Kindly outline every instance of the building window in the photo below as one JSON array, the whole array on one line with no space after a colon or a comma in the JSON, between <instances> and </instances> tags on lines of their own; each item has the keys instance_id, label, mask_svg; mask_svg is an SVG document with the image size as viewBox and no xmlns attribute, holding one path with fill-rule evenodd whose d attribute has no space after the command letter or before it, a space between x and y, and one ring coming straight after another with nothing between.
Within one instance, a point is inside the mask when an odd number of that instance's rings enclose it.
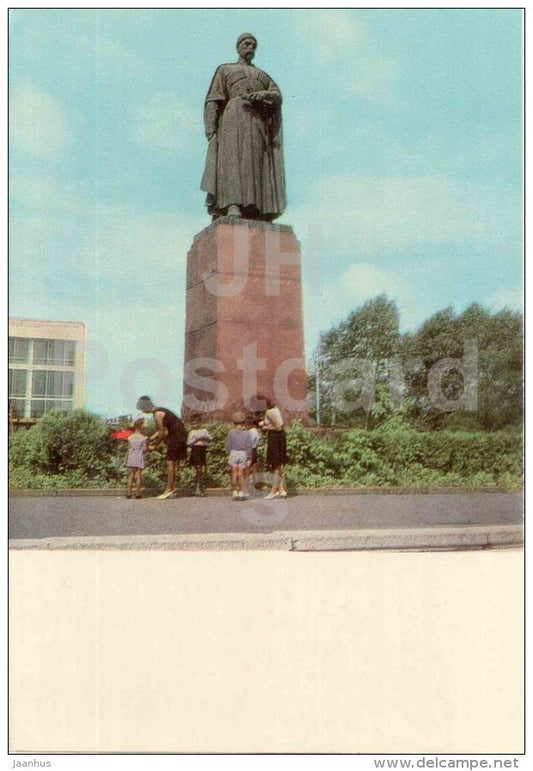
<instances>
[{"instance_id":1,"label":"building window","mask_svg":"<svg viewBox=\"0 0 533 771\"><path fill-rule=\"evenodd\" d=\"M52 399L73 398L73 372L42 370L34 370L32 374L32 397L48 397Z\"/></svg>"},{"instance_id":2,"label":"building window","mask_svg":"<svg viewBox=\"0 0 533 771\"><path fill-rule=\"evenodd\" d=\"M18 418L25 417L25 408L26 404L25 400L21 399L10 399L9 402L10 413L12 418Z\"/></svg>"},{"instance_id":3,"label":"building window","mask_svg":"<svg viewBox=\"0 0 533 771\"><path fill-rule=\"evenodd\" d=\"M75 341L48 340L33 340L33 364L40 365L73 366L75 358Z\"/></svg>"},{"instance_id":4,"label":"building window","mask_svg":"<svg viewBox=\"0 0 533 771\"><path fill-rule=\"evenodd\" d=\"M67 412L74 410L74 388L77 341L9 337L9 400L10 408L15 410L17 418L38 418L52 410Z\"/></svg>"},{"instance_id":5,"label":"building window","mask_svg":"<svg viewBox=\"0 0 533 771\"><path fill-rule=\"evenodd\" d=\"M31 418L40 417L51 410L68 411L73 410L73 372L65 371L41 370L34 370L32 374L32 388L30 414Z\"/></svg>"},{"instance_id":6,"label":"building window","mask_svg":"<svg viewBox=\"0 0 533 771\"><path fill-rule=\"evenodd\" d=\"M51 411L70 412L73 408L72 400L44 399L31 399L30 416L32 418L38 418Z\"/></svg>"},{"instance_id":7,"label":"building window","mask_svg":"<svg viewBox=\"0 0 533 771\"><path fill-rule=\"evenodd\" d=\"M44 397L46 395L47 387L47 377L48 373L43 370L33 371L32 378L32 396L40 396Z\"/></svg>"},{"instance_id":8,"label":"building window","mask_svg":"<svg viewBox=\"0 0 533 771\"><path fill-rule=\"evenodd\" d=\"M29 339L19 338L9 338L9 363L20 363L25 364L29 362Z\"/></svg>"},{"instance_id":9,"label":"building window","mask_svg":"<svg viewBox=\"0 0 533 771\"><path fill-rule=\"evenodd\" d=\"M26 396L27 377L27 370L9 369L9 396L23 398Z\"/></svg>"}]
</instances>

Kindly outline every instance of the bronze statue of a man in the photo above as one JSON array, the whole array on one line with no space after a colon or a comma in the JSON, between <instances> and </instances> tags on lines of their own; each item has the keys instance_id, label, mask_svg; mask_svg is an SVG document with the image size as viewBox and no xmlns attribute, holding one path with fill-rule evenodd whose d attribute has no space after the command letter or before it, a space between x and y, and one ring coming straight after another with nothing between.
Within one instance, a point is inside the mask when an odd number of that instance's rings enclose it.
<instances>
[{"instance_id":1,"label":"bronze statue of a man","mask_svg":"<svg viewBox=\"0 0 533 771\"><path fill-rule=\"evenodd\" d=\"M250 33L242 33L237 40L238 62L220 65L216 71L206 97L204 116L206 134L209 144L201 189L207 193L207 208L213 219L225 216L271 221L282 214L286 206L282 140L281 92L270 76L252 64L258 40Z\"/></svg>"}]
</instances>

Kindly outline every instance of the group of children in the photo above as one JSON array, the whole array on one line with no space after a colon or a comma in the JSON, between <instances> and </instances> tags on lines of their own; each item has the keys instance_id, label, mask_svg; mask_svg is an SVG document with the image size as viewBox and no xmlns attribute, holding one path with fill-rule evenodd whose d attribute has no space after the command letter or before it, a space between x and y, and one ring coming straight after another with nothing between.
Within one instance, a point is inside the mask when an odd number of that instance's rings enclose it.
<instances>
[{"instance_id":1,"label":"group of children","mask_svg":"<svg viewBox=\"0 0 533 771\"><path fill-rule=\"evenodd\" d=\"M258 420L239 411L232 415L233 428L228 432L226 443L228 462L231 472L232 496L233 500L245 500L262 486L258 472L258 447L261 437L261 430L268 432L267 465L274 469L274 484L266 498L286 498L287 492L284 481L282 465L284 457L280 460L279 453L272 455L272 448L278 438L274 433L284 435L283 424L279 410L273 406L274 414L269 418L269 410ZM133 432L128 438L128 451L125 464L128 469L128 475L126 497L140 499L143 495L143 483L142 474L145 467L145 453L154 446L143 431L145 419L145 415L139 414L133 419ZM187 445L189 449L189 465L195 469L195 496L203 496L207 462L207 448L213 438L207 429L201 426L201 416L193 416L187 438Z\"/></svg>"}]
</instances>

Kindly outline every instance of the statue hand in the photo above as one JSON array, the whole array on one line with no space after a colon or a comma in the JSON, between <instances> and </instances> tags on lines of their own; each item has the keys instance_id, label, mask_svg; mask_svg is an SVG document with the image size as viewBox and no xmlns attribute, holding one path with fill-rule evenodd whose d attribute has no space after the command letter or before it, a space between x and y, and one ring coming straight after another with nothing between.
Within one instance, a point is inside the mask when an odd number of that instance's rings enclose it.
<instances>
[{"instance_id":1,"label":"statue hand","mask_svg":"<svg viewBox=\"0 0 533 771\"><path fill-rule=\"evenodd\" d=\"M249 101L254 102L259 102L264 100L265 96L265 92L263 91L252 92L248 97Z\"/></svg>"}]
</instances>

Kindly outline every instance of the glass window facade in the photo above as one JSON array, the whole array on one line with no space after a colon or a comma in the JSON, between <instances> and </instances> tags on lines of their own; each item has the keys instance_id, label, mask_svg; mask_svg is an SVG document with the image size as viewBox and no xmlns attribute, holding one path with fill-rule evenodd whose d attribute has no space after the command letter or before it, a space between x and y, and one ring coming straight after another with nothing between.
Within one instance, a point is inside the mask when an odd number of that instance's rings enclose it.
<instances>
[{"instance_id":1,"label":"glass window facade","mask_svg":"<svg viewBox=\"0 0 533 771\"><path fill-rule=\"evenodd\" d=\"M18 418L38 418L51 410L70 411L74 408L74 380L76 349L76 341L66 340L31 339L11 337L9 341L9 403Z\"/></svg>"},{"instance_id":2,"label":"glass window facade","mask_svg":"<svg viewBox=\"0 0 533 771\"><path fill-rule=\"evenodd\" d=\"M75 342L71 341L53 340L33 340L33 364L38 365L74 366L75 357Z\"/></svg>"},{"instance_id":3,"label":"glass window facade","mask_svg":"<svg viewBox=\"0 0 533 771\"><path fill-rule=\"evenodd\" d=\"M17 338L9 337L9 363L29 363L29 356L30 340L22 338Z\"/></svg>"},{"instance_id":4,"label":"glass window facade","mask_svg":"<svg viewBox=\"0 0 533 771\"><path fill-rule=\"evenodd\" d=\"M16 397L25 398L26 394L27 386L26 387L27 381L28 371L24 369L17 370L13 369L9 369L9 396Z\"/></svg>"}]
</instances>

